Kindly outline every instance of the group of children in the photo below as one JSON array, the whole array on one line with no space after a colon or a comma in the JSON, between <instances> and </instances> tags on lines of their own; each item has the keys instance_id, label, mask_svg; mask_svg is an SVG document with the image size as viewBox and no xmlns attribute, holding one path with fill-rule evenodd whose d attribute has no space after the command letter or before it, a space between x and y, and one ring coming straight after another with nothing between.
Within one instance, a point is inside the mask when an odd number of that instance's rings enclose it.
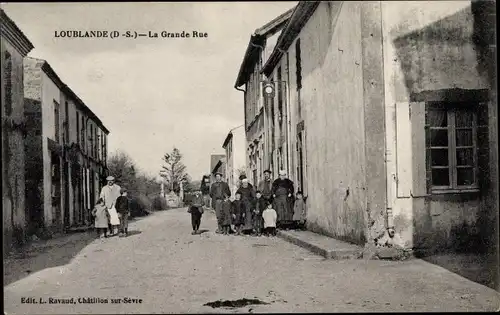
<instances>
[{"instance_id":1,"label":"group of children","mask_svg":"<svg viewBox=\"0 0 500 315\"><path fill-rule=\"evenodd\" d=\"M233 233L240 235L242 234L260 236L276 236L277 213L273 207L272 201L264 199L260 191L256 191L255 199L250 202L241 199L241 194L238 190L235 194L235 200L231 202L228 200L223 203L222 208L222 229L221 234L227 235ZM191 214L193 231L192 234L198 234L203 212L203 199L199 190L195 194L192 204L187 211ZM294 205L294 213L293 217L294 223L293 229L304 229L306 221L306 210L302 192L298 191L296 195L296 199ZM234 226L234 232L231 227Z\"/></svg>"},{"instance_id":2,"label":"group of children","mask_svg":"<svg viewBox=\"0 0 500 315\"><path fill-rule=\"evenodd\" d=\"M130 214L129 203L127 196L127 191L125 188L121 188L120 193L121 194L116 200L112 209L108 209L105 205L104 199L100 198L92 212L95 219L95 226L100 238L105 238L109 236L114 236L119 234L120 237L128 236L128 218ZM116 213L117 215L119 224L112 224L118 221L114 220L110 217Z\"/></svg>"}]
</instances>

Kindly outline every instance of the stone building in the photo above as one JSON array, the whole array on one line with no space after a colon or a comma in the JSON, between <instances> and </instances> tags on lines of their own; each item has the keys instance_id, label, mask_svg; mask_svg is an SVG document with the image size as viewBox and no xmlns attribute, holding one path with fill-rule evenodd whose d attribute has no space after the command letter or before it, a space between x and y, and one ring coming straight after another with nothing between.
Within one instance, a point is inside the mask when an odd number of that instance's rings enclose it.
<instances>
[{"instance_id":1,"label":"stone building","mask_svg":"<svg viewBox=\"0 0 500 315\"><path fill-rule=\"evenodd\" d=\"M226 173L225 162L225 155L223 154L213 154L211 155L210 166L210 178L212 184L215 180L215 173L220 171L223 175L224 180L226 180L225 177ZM223 165L224 163L224 167L222 167Z\"/></svg>"},{"instance_id":2,"label":"stone building","mask_svg":"<svg viewBox=\"0 0 500 315\"><path fill-rule=\"evenodd\" d=\"M27 188L26 193L32 225L31 233L36 233L41 229L46 229L52 232L61 232L74 227L84 226L90 223L90 212L97 199L107 173L106 161L107 157L107 136L109 132L100 120L84 103L59 77L47 61L39 59L27 57L24 63L25 112L29 122L29 131L26 140L26 155L29 160L26 171Z\"/></svg>"},{"instance_id":3,"label":"stone building","mask_svg":"<svg viewBox=\"0 0 500 315\"><path fill-rule=\"evenodd\" d=\"M25 169L24 140L26 133L26 123L24 113L23 58L34 48L32 44L22 32L3 10L0 10L1 26L1 75L2 133L2 205L4 237L3 244L4 253L8 252L13 245L20 245L24 244L27 223L25 200Z\"/></svg>"},{"instance_id":4,"label":"stone building","mask_svg":"<svg viewBox=\"0 0 500 315\"><path fill-rule=\"evenodd\" d=\"M246 148L246 162L247 168L246 175L255 186L263 177L263 172L267 169L273 169L276 175L278 169L283 167L286 147L284 142L285 134L273 134L275 120L270 120L264 110L264 101L262 91L262 82L264 78L260 71L262 66L270 55L281 31L291 15L293 10L289 10L258 29L252 34L249 42L234 87L244 93ZM275 111L274 107L271 105L270 111ZM244 86L244 90L239 87Z\"/></svg>"},{"instance_id":5,"label":"stone building","mask_svg":"<svg viewBox=\"0 0 500 315\"><path fill-rule=\"evenodd\" d=\"M246 150L245 131L244 126L240 126L232 129L228 134L222 146L226 152L226 169L225 173L227 182L231 190L233 198L237 188L237 184L240 174L246 172Z\"/></svg>"},{"instance_id":6,"label":"stone building","mask_svg":"<svg viewBox=\"0 0 500 315\"><path fill-rule=\"evenodd\" d=\"M498 250L498 154L496 82L494 59L496 52L494 32L495 3L486 1L407 2L379 1L333 1L329 2L300 2L289 19L262 71L268 79L277 82L275 96L270 103L282 103L283 115L280 110L269 119L279 122L281 116L290 135L287 139L290 178L303 188L307 196L308 226L311 230L360 244L391 245L424 253L491 247ZM280 90L279 83L287 87Z\"/></svg>"}]
</instances>

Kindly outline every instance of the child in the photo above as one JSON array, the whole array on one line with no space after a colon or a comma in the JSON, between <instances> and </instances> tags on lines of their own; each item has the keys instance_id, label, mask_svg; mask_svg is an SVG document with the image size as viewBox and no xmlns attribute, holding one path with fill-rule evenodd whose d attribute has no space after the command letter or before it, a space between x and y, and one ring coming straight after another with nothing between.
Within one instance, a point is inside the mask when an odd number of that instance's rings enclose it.
<instances>
[{"instance_id":1,"label":"child","mask_svg":"<svg viewBox=\"0 0 500 315\"><path fill-rule=\"evenodd\" d=\"M189 212L191 213L191 218L192 226L193 230L191 234L194 235L198 233L201 222L201 218L203 213L203 208L204 202L203 197L201 193L201 191L196 191L192 201L192 203L188 211Z\"/></svg>"},{"instance_id":2,"label":"child","mask_svg":"<svg viewBox=\"0 0 500 315\"><path fill-rule=\"evenodd\" d=\"M227 235L231 233L232 213L232 203L229 199L225 199L222 204L221 223L222 234Z\"/></svg>"},{"instance_id":3,"label":"child","mask_svg":"<svg viewBox=\"0 0 500 315\"><path fill-rule=\"evenodd\" d=\"M241 235L241 227L244 222L243 221L243 215L245 212L244 205L242 201L241 200L241 193L237 191L235 195L235 199L232 203L232 214L233 224L235 228L237 235Z\"/></svg>"},{"instance_id":4,"label":"child","mask_svg":"<svg viewBox=\"0 0 500 315\"><path fill-rule=\"evenodd\" d=\"M262 214L262 215L264 222L264 229L267 237L270 233L273 236L277 235L276 234L276 225L277 215L276 211L272 208L272 203L268 202L267 207L267 208Z\"/></svg>"},{"instance_id":5,"label":"child","mask_svg":"<svg viewBox=\"0 0 500 315\"><path fill-rule=\"evenodd\" d=\"M296 195L296 200L294 206L294 216L293 214L294 228L297 229L302 229L302 231L305 227L306 217L306 210L305 203L302 192L298 191Z\"/></svg>"},{"instance_id":6,"label":"child","mask_svg":"<svg viewBox=\"0 0 500 315\"><path fill-rule=\"evenodd\" d=\"M256 192L255 208L253 212L253 225L255 232L257 236L261 236L262 232L263 224L262 212L266 209L266 202L264 198L262 198L262 193L259 191Z\"/></svg>"},{"instance_id":7,"label":"child","mask_svg":"<svg viewBox=\"0 0 500 315\"><path fill-rule=\"evenodd\" d=\"M101 197L97 202L92 212L92 214L95 218L95 226L96 230L99 234L100 239L107 237L108 223L108 219L109 215L103 199Z\"/></svg>"},{"instance_id":8,"label":"child","mask_svg":"<svg viewBox=\"0 0 500 315\"><path fill-rule=\"evenodd\" d=\"M115 207L120 221L119 230L119 237L123 237L128 235L128 228L129 206L129 201L127 197L127 192L126 188L121 188L120 192L121 194L122 195L117 198Z\"/></svg>"}]
</instances>

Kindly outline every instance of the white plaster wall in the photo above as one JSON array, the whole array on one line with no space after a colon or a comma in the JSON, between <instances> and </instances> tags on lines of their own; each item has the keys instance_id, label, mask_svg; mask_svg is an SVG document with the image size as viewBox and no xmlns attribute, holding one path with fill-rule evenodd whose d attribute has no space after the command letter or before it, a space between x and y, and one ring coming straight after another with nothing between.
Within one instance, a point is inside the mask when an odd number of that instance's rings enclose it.
<instances>
[{"instance_id":1,"label":"white plaster wall","mask_svg":"<svg viewBox=\"0 0 500 315\"><path fill-rule=\"evenodd\" d=\"M401 63L397 55L395 46L393 41L398 37L408 34L452 15L465 9L471 5L471 1L403 1L382 1L382 17L383 39L385 93L386 111L386 135L388 207L392 209L392 217L400 217L400 222L407 222L405 229L395 236L394 240L397 245L409 248L413 246L413 198L415 194L412 190L414 181L422 179L413 178L412 169L412 156L418 152L412 152L412 127L411 123L409 94L405 85L405 79ZM457 69L457 74L461 77L460 81L469 80L461 85L448 86L447 81L440 77L439 71L427 71L425 81L414 87L419 90L424 90L431 85L433 90L453 87L480 88L485 86L485 82L479 82L477 74L475 70L476 62L472 44L466 44L461 51L449 52L464 63L471 66L464 71L469 71L469 74L463 73L464 69ZM439 61L432 64L432 58L428 57L423 61L428 68L443 66ZM466 32L471 25L465 24Z\"/></svg>"},{"instance_id":2,"label":"white plaster wall","mask_svg":"<svg viewBox=\"0 0 500 315\"><path fill-rule=\"evenodd\" d=\"M52 225L53 216L52 205L52 199L51 195L52 187L51 159L49 151L47 137L55 141L55 134L54 100L60 104L60 90L44 72L42 75L42 140L43 154L44 180L44 213L45 223L47 227Z\"/></svg>"}]
</instances>

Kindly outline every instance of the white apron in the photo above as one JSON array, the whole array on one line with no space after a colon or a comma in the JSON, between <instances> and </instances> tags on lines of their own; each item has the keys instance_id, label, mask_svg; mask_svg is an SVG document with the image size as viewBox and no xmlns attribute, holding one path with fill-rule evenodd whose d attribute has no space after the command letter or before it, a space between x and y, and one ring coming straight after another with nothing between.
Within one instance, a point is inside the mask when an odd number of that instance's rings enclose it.
<instances>
[{"instance_id":1,"label":"white apron","mask_svg":"<svg viewBox=\"0 0 500 315\"><path fill-rule=\"evenodd\" d=\"M110 224L113 225L119 225L120 223L120 222L117 211L116 210L114 205L113 207L108 209L108 210L110 217Z\"/></svg>"}]
</instances>

